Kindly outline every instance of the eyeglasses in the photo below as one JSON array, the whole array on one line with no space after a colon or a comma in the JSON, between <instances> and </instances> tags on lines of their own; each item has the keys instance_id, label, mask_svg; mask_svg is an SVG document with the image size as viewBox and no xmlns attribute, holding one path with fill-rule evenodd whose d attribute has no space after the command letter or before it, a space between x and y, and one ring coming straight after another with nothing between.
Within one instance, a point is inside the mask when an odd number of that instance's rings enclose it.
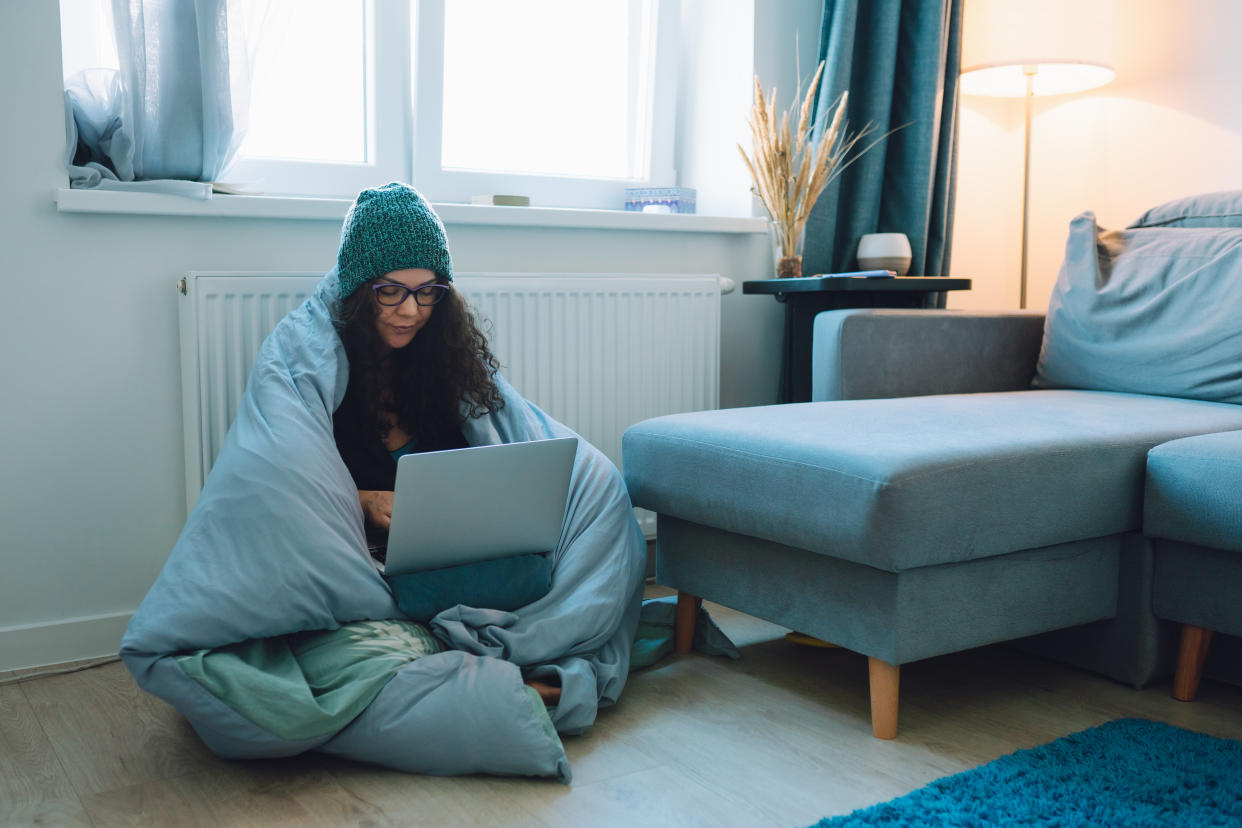
<instances>
[{"instance_id":1,"label":"eyeglasses","mask_svg":"<svg viewBox=\"0 0 1242 828\"><path fill-rule=\"evenodd\" d=\"M447 285L436 283L430 283L412 289L400 284L392 283L378 283L371 286L377 301L381 304L387 306L400 306L412 293L416 303L421 306L433 306L443 299L452 288Z\"/></svg>"}]
</instances>

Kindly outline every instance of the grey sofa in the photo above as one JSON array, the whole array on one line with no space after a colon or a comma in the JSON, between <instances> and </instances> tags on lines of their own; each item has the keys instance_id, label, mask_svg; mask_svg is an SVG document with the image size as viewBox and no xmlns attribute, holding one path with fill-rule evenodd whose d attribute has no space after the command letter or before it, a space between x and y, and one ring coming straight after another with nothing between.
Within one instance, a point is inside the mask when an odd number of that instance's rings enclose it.
<instances>
[{"instance_id":1,"label":"grey sofa","mask_svg":"<svg viewBox=\"0 0 1242 828\"><path fill-rule=\"evenodd\" d=\"M1171 645L1156 615L1200 628L1238 632L1242 614L1231 605L1227 578L1212 611L1203 612L1197 582L1242 574L1236 495L1221 497L1223 518L1200 532L1201 492L1218 491L1219 467L1201 460L1228 439L1211 435L1242 430L1242 373L1223 358L1232 352L1242 365L1242 338L1229 332L1242 308L1242 284L1242 230L1222 239L1203 232L1101 231L1087 213L1072 224L1065 265L1046 320L1038 314L863 310L831 311L816 318L813 403L678 414L637 424L624 435L623 466L633 502L658 513L656 580L679 590L684 647L697 603L705 597L868 655L873 733L883 739L896 736L900 664L981 645L1014 640L1138 685L1159 672ZM1200 266L1205 247L1213 255L1225 250L1224 279ZM1180 324L1205 296L1220 304L1197 313L1195 332ZM1185 661L1192 672L1204 636L1191 631ZM1077 626L1069 645L1051 632Z\"/></svg>"}]
</instances>

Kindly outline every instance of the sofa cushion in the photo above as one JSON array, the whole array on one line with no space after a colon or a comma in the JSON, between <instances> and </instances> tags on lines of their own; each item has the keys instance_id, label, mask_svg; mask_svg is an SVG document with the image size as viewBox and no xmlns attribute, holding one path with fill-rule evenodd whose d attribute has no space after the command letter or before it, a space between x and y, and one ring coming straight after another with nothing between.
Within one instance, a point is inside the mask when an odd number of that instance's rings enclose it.
<instances>
[{"instance_id":1,"label":"sofa cushion","mask_svg":"<svg viewBox=\"0 0 1242 828\"><path fill-rule=\"evenodd\" d=\"M1152 394L1227 402L1242 403L1242 326L1236 322L1242 314L1242 228L1155 228L1119 231L1103 231L1089 212L1072 221L1064 261L1049 306L1034 386L1042 388L1072 388Z\"/></svg>"},{"instance_id":2,"label":"sofa cushion","mask_svg":"<svg viewBox=\"0 0 1242 828\"><path fill-rule=\"evenodd\" d=\"M1131 224L1129 228L1158 227L1242 227L1242 190L1231 190L1191 196L1174 200L1150 209Z\"/></svg>"},{"instance_id":3,"label":"sofa cushion","mask_svg":"<svg viewBox=\"0 0 1242 828\"><path fill-rule=\"evenodd\" d=\"M1146 491L1144 503L1144 531L1148 536L1180 541L1223 550L1242 552L1242 431L1229 431L1179 439L1157 446L1148 453Z\"/></svg>"},{"instance_id":4,"label":"sofa cushion","mask_svg":"<svg viewBox=\"0 0 1242 828\"><path fill-rule=\"evenodd\" d=\"M895 571L983 557L1140 529L1146 453L1153 446L1182 435L1242 428L1242 407L1166 398L1082 391L1018 391L1013 392L822 402L678 414L648 420L631 427L623 437L623 465L633 504L679 518Z\"/></svg>"}]
</instances>

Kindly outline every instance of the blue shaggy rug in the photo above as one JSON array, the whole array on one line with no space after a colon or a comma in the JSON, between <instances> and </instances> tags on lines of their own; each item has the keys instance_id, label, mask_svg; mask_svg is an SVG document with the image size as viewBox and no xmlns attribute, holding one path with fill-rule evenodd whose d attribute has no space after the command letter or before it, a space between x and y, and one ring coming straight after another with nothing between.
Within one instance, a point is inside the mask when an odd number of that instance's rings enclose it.
<instances>
[{"instance_id":1,"label":"blue shaggy rug","mask_svg":"<svg viewBox=\"0 0 1242 828\"><path fill-rule=\"evenodd\" d=\"M1212 737L1161 723L1137 719L1122 719L1067 736L1037 748L1018 751L974 769L940 779L908 795L843 816L821 820L814 828L838 828L842 826L1185 826L1242 826L1242 742Z\"/></svg>"}]
</instances>

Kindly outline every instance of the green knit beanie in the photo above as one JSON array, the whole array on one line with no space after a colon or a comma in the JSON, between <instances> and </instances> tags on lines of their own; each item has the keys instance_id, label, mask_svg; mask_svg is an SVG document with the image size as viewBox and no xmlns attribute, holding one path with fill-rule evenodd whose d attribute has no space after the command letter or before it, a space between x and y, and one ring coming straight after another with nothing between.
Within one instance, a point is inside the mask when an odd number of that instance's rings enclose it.
<instances>
[{"instance_id":1,"label":"green knit beanie","mask_svg":"<svg viewBox=\"0 0 1242 828\"><path fill-rule=\"evenodd\" d=\"M433 271L441 280L452 281L452 265L443 224L426 199L409 185L393 182L382 187L361 191L345 218L337 258L340 298L346 298L367 282L391 272L404 269L423 268Z\"/></svg>"}]
</instances>

